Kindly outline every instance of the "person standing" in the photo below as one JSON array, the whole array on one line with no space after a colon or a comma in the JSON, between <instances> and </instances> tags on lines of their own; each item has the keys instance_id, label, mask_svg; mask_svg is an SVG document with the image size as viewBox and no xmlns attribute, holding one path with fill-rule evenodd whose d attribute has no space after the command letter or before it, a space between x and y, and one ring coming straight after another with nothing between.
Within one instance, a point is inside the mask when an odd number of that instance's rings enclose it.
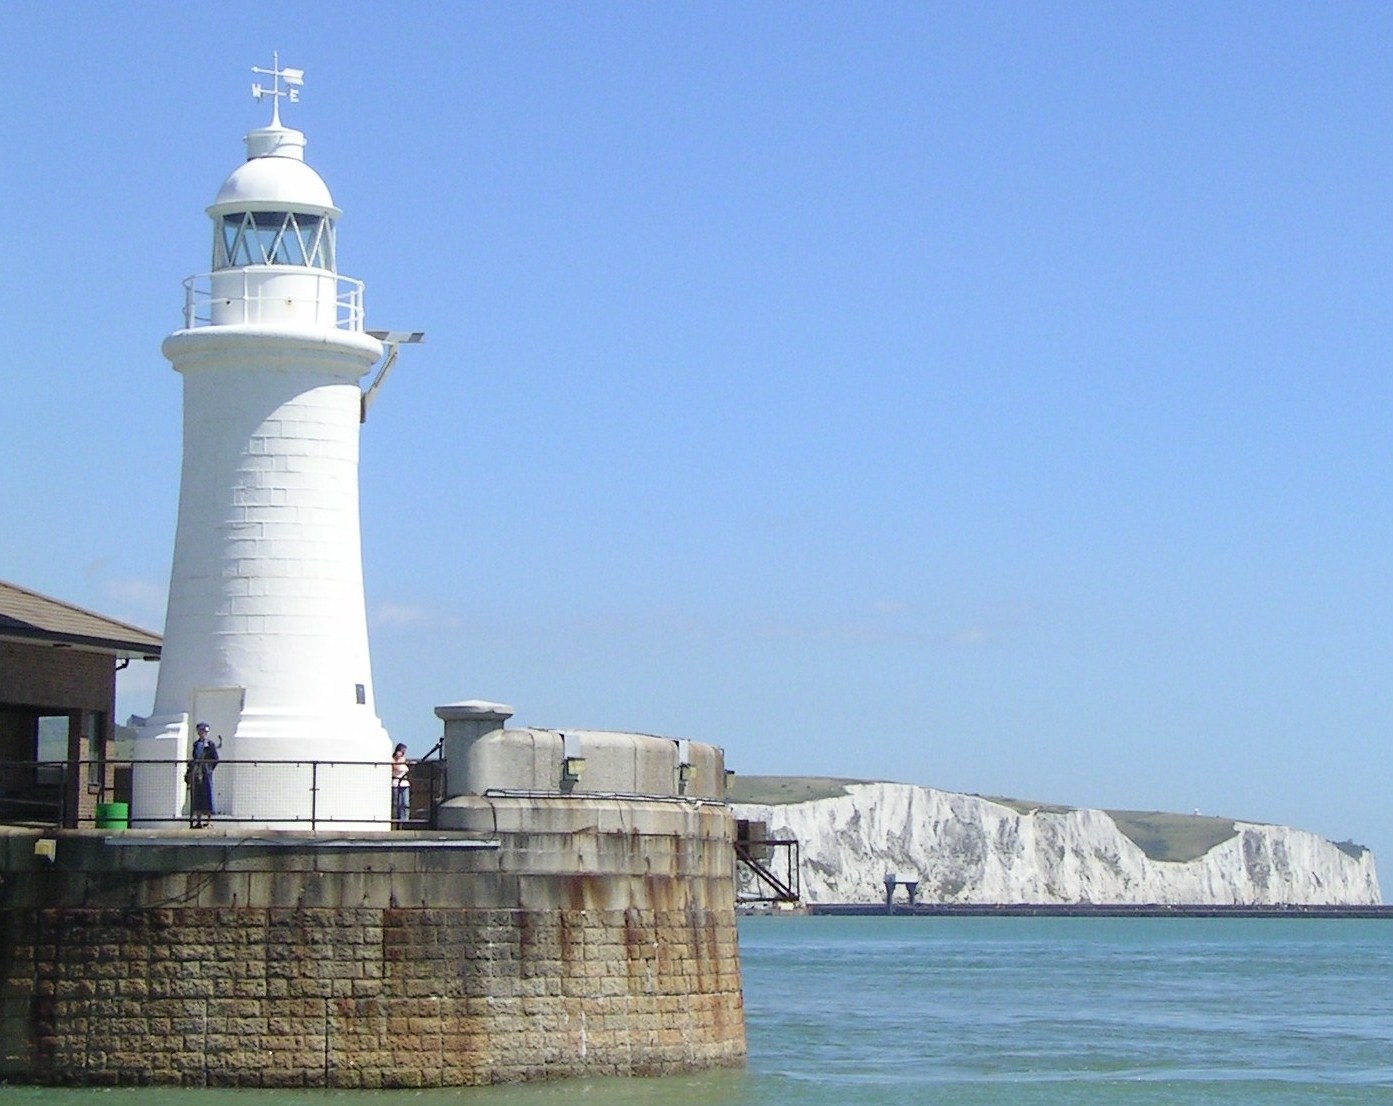
<instances>
[{"instance_id":1,"label":"person standing","mask_svg":"<svg viewBox=\"0 0 1393 1106\"><path fill-rule=\"evenodd\" d=\"M410 791L409 768L406 744L398 743L395 747L392 757L391 769L392 775L392 817L394 825L400 827L410 819Z\"/></svg>"},{"instance_id":2,"label":"person standing","mask_svg":"<svg viewBox=\"0 0 1393 1106\"><path fill-rule=\"evenodd\" d=\"M196 727L197 736L193 746L191 758L186 776L190 786L190 827L199 828L209 825L212 821L213 805L212 775L219 759L216 745L208 736L209 728L207 722L199 722Z\"/></svg>"}]
</instances>

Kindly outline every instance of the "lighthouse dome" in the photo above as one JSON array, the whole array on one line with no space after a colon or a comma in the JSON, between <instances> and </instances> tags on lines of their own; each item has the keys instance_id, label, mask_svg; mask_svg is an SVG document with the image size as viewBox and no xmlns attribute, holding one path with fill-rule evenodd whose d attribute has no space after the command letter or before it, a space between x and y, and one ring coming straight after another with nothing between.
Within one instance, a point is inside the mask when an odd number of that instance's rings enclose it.
<instances>
[{"instance_id":1,"label":"lighthouse dome","mask_svg":"<svg viewBox=\"0 0 1393 1106\"><path fill-rule=\"evenodd\" d=\"M340 215L324 180L303 159L305 139L302 132L276 127L253 132L246 137L249 159L233 171L220 188L209 214L216 217L234 210L309 210L324 214Z\"/></svg>"}]
</instances>

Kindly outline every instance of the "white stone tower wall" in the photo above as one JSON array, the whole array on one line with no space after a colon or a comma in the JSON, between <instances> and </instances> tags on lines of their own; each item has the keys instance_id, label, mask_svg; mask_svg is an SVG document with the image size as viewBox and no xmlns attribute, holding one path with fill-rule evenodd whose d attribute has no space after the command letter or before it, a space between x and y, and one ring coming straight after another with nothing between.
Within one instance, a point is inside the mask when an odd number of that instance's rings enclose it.
<instances>
[{"instance_id":1,"label":"white stone tower wall","mask_svg":"<svg viewBox=\"0 0 1393 1106\"><path fill-rule=\"evenodd\" d=\"M163 349L184 379L184 463L162 668L144 755L171 763L137 774L136 809L157 818L179 818L187 798L180 761L188 755L191 705L202 689L245 689L234 732L224 737L216 779L229 821L292 828L327 822L337 828L385 828L390 817L387 769L308 762L387 762L392 745L375 712L362 573L358 484L361 378L381 355L380 342L360 332L299 330L247 325L210 327L176 332Z\"/></svg>"},{"instance_id":2,"label":"white stone tower wall","mask_svg":"<svg viewBox=\"0 0 1393 1106\"><path fill-rule=\"evenodd\" d=\"M316 715L373 715L361 554L358 485L360 378L372 364L379 343L367 336L341 332L332 344L295 335L235 334L221 328L172 336L165 349L185 381L184 468L165 642L168 656L154 710L161 715L187 710L188 692L203 686L248 687L244 710L252 714L293 704ZM366 704L356 704L356 685L365 688Z\"/></svg>"}]
</instances>

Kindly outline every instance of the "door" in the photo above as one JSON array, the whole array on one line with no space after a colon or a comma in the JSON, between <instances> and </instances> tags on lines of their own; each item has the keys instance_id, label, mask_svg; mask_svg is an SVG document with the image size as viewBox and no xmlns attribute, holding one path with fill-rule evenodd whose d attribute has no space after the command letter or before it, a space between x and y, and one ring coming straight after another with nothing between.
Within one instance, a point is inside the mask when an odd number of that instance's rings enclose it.
<instances>
[{"instance_id":1,"label":"door","mask_svg":"<svg viewBox=\"0 0 1393 1106\"><path fill-rule=\"evenodd\" d=\"M198 722L208 722L210 738L218 748L220 757L236 757L232 741L240 718L246 690L239 687L198 689L193 692L191 718L188 734L189 747L185 752L186 757L191 755L192 744L196 736L194 728ZM232 807L230 802L236 774L235 765L221 765L213 772L213 788L214 812L227 812Z\"/></svg>"}]
</instances>

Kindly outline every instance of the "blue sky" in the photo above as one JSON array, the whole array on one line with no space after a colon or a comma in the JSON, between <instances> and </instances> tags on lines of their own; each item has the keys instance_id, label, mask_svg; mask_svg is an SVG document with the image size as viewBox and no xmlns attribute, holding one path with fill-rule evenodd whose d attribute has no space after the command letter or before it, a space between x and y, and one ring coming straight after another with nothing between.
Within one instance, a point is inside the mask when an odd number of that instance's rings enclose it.
<instances>
[{"instance_id":1,"label":"blue sky","mask_svg":"<svg viewBox=\"0 0 1393 1106\"><path fill-rule=\"evenodd\" d=\"M180 387L158 346L180 323L183 277L208 269L211 235L204 209L268 112L249 97L250 67L281 59L308 72L302 101L285 111L341 207L340 270L366 280L369 326L426 330L427 344L407 352L363 428L363 535L378 707L392 735L422 753L439 735L434 705L468 697L513 703L519 724L635 729L718 742L738 772L872 777L1104 807L1187 810L1293 824L1393 854L1385 752L1393 713L1389 413L1393 9L1376 5L614 4L240 6L234 19L189 4L45 5L19 0L0 9L7 82L0 315L8 340L0 418L7 447L0 577L151 627L161 627L178 495ZM122 676L121 710L147 711L155 682L149 669Z\"/></svg>"}]
</instances>

